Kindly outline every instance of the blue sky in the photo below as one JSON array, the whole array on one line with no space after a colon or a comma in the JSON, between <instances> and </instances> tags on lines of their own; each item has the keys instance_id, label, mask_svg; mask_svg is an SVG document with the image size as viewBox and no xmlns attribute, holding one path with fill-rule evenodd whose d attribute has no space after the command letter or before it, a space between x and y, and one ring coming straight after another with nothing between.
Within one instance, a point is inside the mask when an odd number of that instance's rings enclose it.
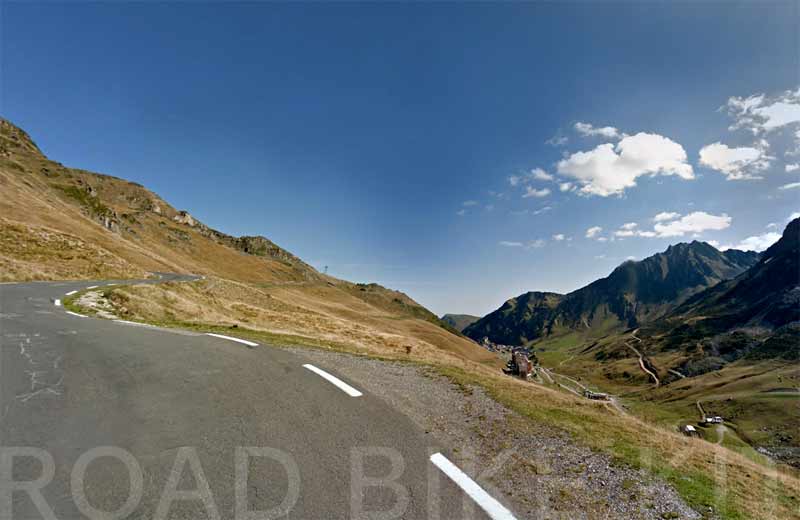
<instances>
[{"instance_id":1,"label":"blue sky","mask_svg":"<svg viewBox=\"0 0 800 520\"><path fill-rule=\"evenodd\" d=\"M212 226L232 234L262 234L330 273L353 281L375 281L404 291L436 312L487 313L508 298L528 290L570 291L606 274L628 257L642 258L677 242L698 238L719 244L764 247L800 207L798 125L800 100L797 2L690 3L614 2L454 4L96 3L0 3L0 114L26 129L51 159L140 182Z\"/></svg>"}]
</instances>

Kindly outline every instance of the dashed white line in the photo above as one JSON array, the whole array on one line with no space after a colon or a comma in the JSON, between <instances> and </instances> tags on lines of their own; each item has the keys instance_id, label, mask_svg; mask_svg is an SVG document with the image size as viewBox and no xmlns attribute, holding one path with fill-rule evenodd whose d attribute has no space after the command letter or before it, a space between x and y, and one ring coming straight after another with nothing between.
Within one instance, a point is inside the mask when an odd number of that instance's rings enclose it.
<instances>
[{"instance_id":1,"label":"dashed white line","mask_svg":"<svg viewBox=\"0 0 800 520\"><path fill-rule=\"evenodd\" d=\"M310 364L304 364L303 367L317 374L339 388L350 396L353 397L358 397L363 395L362 393L353 387L334 376Z\"/></svg>"},{"instance_id":2,"label":"dashed white line","mask_svg":"<svg viewBox=\"0 0 800 520\"><path fill-rule=\"evenodd\" d=\"M55 306L61 306L61 300L59 299L54 299L54 302L53 302Z\"/></svg>"},{"instance_id":3,"label":"dashed white line","mask_svg":"<svg viewBox=\"0 0 800 520\"><path fill-rule=\"evenodd\" d=\"M70 311L66 311L67 314L78 317L82 318L86 318L87 316L77 313Z\"/></svg>"},{"instance_id":4,"label":"dashed white line","mask_svg":"<svg viewBox=\"0 0 800 520\"><path fill-rule=\"evenodd\" d=\"M494 520L515 520L514 515L504 506L485 491L472 479L440 453L437 453L430 456L430 461L442 471L481 507L486 512L488 516Z\"/></svg>"},{"instance_id":5,"label":"dashed white line","mask_svg":"<svg viewBox=\"0 0 800 520\"><path fill-rule=\"evenodd\" d=\"M87 287L87 289L94 289L99 287L96 285L91 286Z\"/></svg>"},{"instance_id":6,"label":"dashed white line","mask_svg":"<svg viewBox=\"0 0 800 520\"><path fill-rule=\"evenodd\" d=\"M244 344L248 346L253 347L258 346L258 343L257 343L242 339L223 335L212 333L206 333L206 335L222 339L224 339Z\"/></svg>"},{"instance_id":7,"label":"dashed white line","mask_svg":"<svg viewBox=\"0 0 800 520\"><path fill-rule=\"evenodd\" d=\"M69 296L77 293L79 291L75 290L73 290L71 291L66 293L65 296Z\"/></svg>"}]
</instances>

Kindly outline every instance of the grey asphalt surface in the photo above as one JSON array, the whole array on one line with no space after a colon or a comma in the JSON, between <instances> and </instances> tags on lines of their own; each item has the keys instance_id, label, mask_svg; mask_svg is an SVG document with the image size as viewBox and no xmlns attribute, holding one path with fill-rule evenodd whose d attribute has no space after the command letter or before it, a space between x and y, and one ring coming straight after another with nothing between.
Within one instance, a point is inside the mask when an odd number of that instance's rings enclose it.
<instances>
[{"instance_id":1,"label":"grey asphalt surface","mask_svg":"<svg viewBox=\"0 0 800 520\"><path fill-rule=\"evenodd\" d=\"M405 467L394 482L408 490L408 506L393 518L465 518L464 505L471 500L428 461L430 453L447 450L376 396L351 397L301 365L308 362L302 355L263 345L254 348L197 333L133 326L107 320L71 316L51 301L70 291L114 281L73 281L0 284L0 447L39 447L54 456L55 476L42 493L58 519L86 518L76 506L70 480L77 458L92 448L113 445L134 455L143 473L143 497L128 518L235 519L235 454L237 447L261 447L279 450L298 466L299 494L290 509L277 517L301 519L331 519L360 517L351 506L353 449L389 449L400 455ZM90 464L83 480L89 504L98 510L115 511L123 505L131 490L127 469L120 461L105 456ZM250 510L266 510L279 506L289 490L289 477L281 464L268 458L253 458L247 468L247 503ZM167 511L157 511L177 459L195 452L219 516L208 515L202 499L174 500ZM398 503L391 487L366 487L363 502L366 517L391 510ZM44 518L25 492L14 492L11 517L0 502L0 517L23 520ZM13 458L13 477L16 482L40 477L43 466L32 457ZM363 475L378 479L388 477L394 463L384 456L367 456ZM187 463L182 469L178 493L197 488L197 469ZM191 277L162 274L162 280L187 280ZM336 376L336 366L316 366ZM467 507L478 518L485 518L479 508Z\"/></svg>"}]
</instances>

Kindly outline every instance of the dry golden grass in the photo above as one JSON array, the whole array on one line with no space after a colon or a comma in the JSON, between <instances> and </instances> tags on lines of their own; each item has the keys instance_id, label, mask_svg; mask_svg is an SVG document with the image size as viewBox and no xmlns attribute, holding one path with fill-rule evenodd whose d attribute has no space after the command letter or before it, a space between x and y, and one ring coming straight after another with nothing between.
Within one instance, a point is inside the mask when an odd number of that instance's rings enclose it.
<instances>
[{"instance_id":1,"label":"dry golden grass","mask_svg":"<svg viewBox=\"0 0 800 520\"><path fill-rule=\"evenodd\" d=\"M218 279L210 279L194 283L120 287L111 291L111 298L128 318L175 326L211 327L235 325L242 334L266 333L308 338L309 344L387 359L411 361L431 366L463 385L482 385L497 400L530 420L560 428L572 434L580 442L612 455L621 463L646 468L670 482L690 504L705 513L710 507L724 518L798 518L800 483L797 472L786 466L771 467L760 464L728 449L699 439L688 438L630 415L621 414L609 405L586 400L539 385L503 376L495 365L497 358L423 320L397 317L326 284L301 286L258 288L250 284Z\"/></svg>"},{"instance_id":2,"label":"dry golden grass","mask_svg":"<svg viewBox=\"0 0 800 520\"><path fill-rule=\"evenodd\" d=\"M191 272L208 275L210 279L195 283L121 287L109 291L110 300L130 318L169 325L217 328L236 326L244 334L291 338L304 343L377 357L410 361L433 366L460 384L481 384L494 398L529 419L570 431L579 441L616 456L623 464L646 465L673 484L692 505L700 509L711 505L726 518L797 518L800 484L796 475L786 468L769 469L720 446L686 438L617 412L613 408L499 375L497 358L465 339L451 334L430 321L427 312L403 295L380 288L368 289L319 275L311 281L302 269L275 259L247 255L173 220L177 210L141 186L119 179L66 168L45 158L19 131L5 123L0 124L0 263L4 279L59 278L93 278L139 276L145 271ZM121 226L114 233L100 224L102 214L114 214ZM720 460L725 460L724 486L715 487ZM726 490L716 497L715 489Z\"/></svg>"}]
</instances>

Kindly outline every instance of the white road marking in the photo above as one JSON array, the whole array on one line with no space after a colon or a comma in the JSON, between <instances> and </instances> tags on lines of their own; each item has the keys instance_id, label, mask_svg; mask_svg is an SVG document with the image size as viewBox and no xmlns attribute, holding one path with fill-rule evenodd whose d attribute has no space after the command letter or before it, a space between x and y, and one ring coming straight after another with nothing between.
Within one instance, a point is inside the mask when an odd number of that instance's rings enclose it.
<instances>
[{"instance_id":1,"label":"white road marking","mask_svg":"<svg viewBox=\"0 0 800 520\"><path fill-rule=\"evenodd\" d=\"M59 299L55 299L54 301L54 305L57 306L61 306L61 300Z\"/></svg>"},{"instance_id":2,"label":"white road marking","mask_svg":"<svg viewBox=\"0 0 800 520\"><path fill-rule=\"evenodd\" d=\"M482 489L477 483L440 453L437 453L430 456L430 461L442 471L481 507L486 512L488 516L494 520L515 520L514 515L499 502Z\"/></svg>"},{"instance_id":3,"label":"white road marking","mask_svg":"<svg viewBox=\"0 0 800 520\"><path fill-rule=\"evenodd\" d=\"M363 395L361 392L334 376L310 364L304 364L303 367L315 373L333 384L352 397L358 397Z\"/></svg>"},{"instance_id":4,"label":"white road marking","mask_svg":"<svg viewBox=\"0 0 800 520\"><path fill-rule=\"evenodd\" d=\"M99 287L96 285L91 286L87 287L87 289L94 289Z\"/></svg>"},{"instance_id":5,"label":"white road marking","mask_svg":"<svg viewBox=\"0 0 800 520\"><path fill-rule=\"evenodd\" d=\"M105 285L109 286L115 286L118 284L114 283L109 283Z\"/></svg>"},{"instance_id":6,"label":"white road marking","mask_svg":"<svg viewBox=\"0 0 800 520\"><path fill-rule=\"evenodd\" d=\"M67 292L65 295L65 296L69 296L77 293L78 291L76 290L72 290L74 291Z\"/></svg>"},{"instance_id":7,"label":"white road marking","mask_svg":"<svg viewBox=\"0 0 800 520\"><path fill-rule=\"evenodd\" d=\"M136 322L125 320L116 319L115 322L130 325L142 327L152 328L156 328L153 326L148 324Z\"/></svg>"},{"instance_id":8,"label":"white road marking","mask_svg":"<svg viewBox=\"0 0 800 520\"><path fill-rule=\"evenodd\" d=\"M70 311L66 311L67 314L78 317L82 318L86 318L87 316L77 313Z\"/></svg>"},{"instance_id":9,"label":"white road marking","mask_svg":"<svg viewBox=\"0 0 800 520\"><path fill-rule=\"evenodd\" d=\"M253 347L258 346L258 343L257 343L242 339L223 335L211 333L206 333L206 335L222 339L233 341L247 345Z\"/></svg>"}]
</instances>

